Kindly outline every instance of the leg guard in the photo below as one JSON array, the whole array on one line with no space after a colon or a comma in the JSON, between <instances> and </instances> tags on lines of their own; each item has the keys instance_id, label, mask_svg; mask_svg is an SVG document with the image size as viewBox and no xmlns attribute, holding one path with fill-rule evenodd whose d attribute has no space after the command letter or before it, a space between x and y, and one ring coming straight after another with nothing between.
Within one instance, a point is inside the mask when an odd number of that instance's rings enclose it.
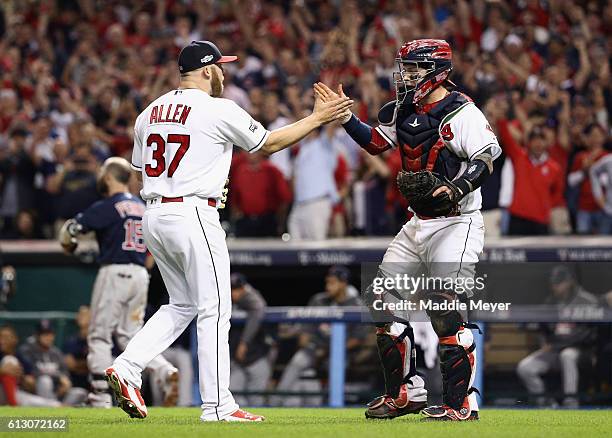
<instances>
[{"instance_id":1,"label":"leg guard","mask_svg":"<svg viewBox=\"0 0 612 438\"><path fill-rule=\"evenodd\" d=\"M445 312L429 312L432 325L439 338L439 345L438 349L443 383L443 406L427 408L424 412L428 417L453 420L465 420L477 418L477 406L475 397L470 395L478 390L472 387L476 369L476 356L474 338L470 328L479 328L475 325L467 323L459 312L454 310ZM436 297L444 300L454 298L447 295L440 294Z\"/></svg>"},{"instance_id":2,"label":"leg guard","mask_svg":"<svg viewBox=\"0 0 612 438\"><path fill-rule=\"evenodd\" d=\"M386 394L395 399L399 396L401 386L406 383L416 374L415 357L414 336L411 326L407 325L403 332L398 337L388 332L389 325L377 328L377 345L384 376ZM409 342L404 342L407 337Z\"/></svg>"},{"instance_id":3,"label":"leg guard","mask_svg":"<svg viewBox=\"0 0 612 438\"><path fill-rule=\"evenodd\" d=\"M407 323L403 330L398 329L399 323L385 325L379 325L377 329L377 344L385 381L385 394L376 398L369 403L365 414L367 418L389 419L408 414L418 413L426 406L427 392L424 388L423 380L416 373L416 353L412 328Z\"/></svg>"},{"instance_id":4,"label":"leg guard","mask_svg":"<svg viewBox=\"0 0 612 438\"><path fill-rule=\"evenodd\" d=\"M440 365L443 381L443 397L444 403L456 410L461 409L464 405L469 394L474 390L471 386L473 382L475 374L475 347L473 335L470 329L465 325L460 328L455 335L446 337L440 338L439 343Z\"/></svg>"}]
</instances>

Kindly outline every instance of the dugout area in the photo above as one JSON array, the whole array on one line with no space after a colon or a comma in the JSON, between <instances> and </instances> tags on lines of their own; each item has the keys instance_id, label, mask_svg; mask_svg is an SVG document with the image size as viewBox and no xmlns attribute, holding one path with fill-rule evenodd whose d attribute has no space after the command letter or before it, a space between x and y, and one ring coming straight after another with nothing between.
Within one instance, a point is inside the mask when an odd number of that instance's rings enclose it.
<instances>
[{"instance_id":1,"label":"dugout area","mask_svg":"<svg viewBox=\"0 0 612 438\"><path fill-rule=\"evenodd\" d=\"M325 275L331 264L348 265L352 275L351 284L358 288L363 263L380 261L388 239L355 239L327 242L323 245L296 244L277 241L230 240L229 244L233 271L242 272L254 286L264 294L269 306L304 306L312 295L323 290ZM20 287L0 317L0 322L14 325L22 339L30 335L42 312L53 319L57 332L56 344L61 345L64 339L75 331L73 315L80 305L88 303L97 268L95 264L95 246L83 245L77 258L63 256L54 242L39 242L32 247L8 242L3 245L5 262L15 265ZM536 299L527 290L539 290L545 295L550 267L560 263L573 263L584 287L598 296L612 289L612 271L606 268L612 258L612 238L557 239L550 243L544 238L533 239L523 238L493 241L487 245L480 270L499 273L492 276L492 287L501 298L522 297L528 305ZM516 372L516 364L539 346L538 324L527 320L507 322L499 321L485 323L483 384L485 407L522 407L529 401ZM610 323L601 322L594 325L597 340L585 350L580 362L580 400L586 406L604 406L612 404L609 343L611 338ZM364 348L361 364L347 368L344 400L346 404L362 405L376 395L374 388L383 387L375 350ZM316 400L328 404L329 361L322 361L311 378L319 383L321 389ZM279 377L296 346L289 342L283 344L274 367L274 377ZM153 302L165 293L161 279L154 271L152 275L150 298ZM552 395L559 395L559 372L554 372L545 378ZM29 312L17 318L15 312Z\"/></svg>"}]
</instances>

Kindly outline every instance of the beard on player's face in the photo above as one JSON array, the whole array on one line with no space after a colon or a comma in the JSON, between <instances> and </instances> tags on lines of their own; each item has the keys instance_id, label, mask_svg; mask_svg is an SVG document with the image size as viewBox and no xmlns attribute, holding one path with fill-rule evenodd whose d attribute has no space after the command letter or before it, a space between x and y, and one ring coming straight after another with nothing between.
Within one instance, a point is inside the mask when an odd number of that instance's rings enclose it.
<instances>
[{"instance_id":1,"label":"beard on player's face","mask_svg":"<svg viewBox=\"0 0 612 438\"><path fill-rule=\"evenodd\" d=\"M223 80L220 75L216 67L211 69L211 97L220 97L223 92Z\"/></svg>"}]
</instances>

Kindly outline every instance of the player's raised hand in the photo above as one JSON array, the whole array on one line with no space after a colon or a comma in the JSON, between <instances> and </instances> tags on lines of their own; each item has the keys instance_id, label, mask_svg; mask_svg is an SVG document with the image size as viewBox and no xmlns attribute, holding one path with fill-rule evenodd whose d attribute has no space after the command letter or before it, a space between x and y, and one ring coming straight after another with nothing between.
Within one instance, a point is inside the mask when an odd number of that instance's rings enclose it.
<instances>
[{"instance_id":1,"label":"player's raised hand","mask_svg":"<svg viewBox=\"0 0 612 438\"><path fill-rule=\"evenodd\" d=\"M346 96L340 96L335 93L330 94L324 88L315 86L314 88L315 102L313 111L313 115L323 124L346 117L346 113L350 111L353 101Z\"/></svg>"},{"instance_id":2,"label":"player's raised hand","mask_svg":"<svg viewBox=\"0 0 612 438\"><path fill-rule=\"evenodd\" d=\"M335 92L322 82L319 82L314 84L315 95L319 95L324 102L327 102L335 99L347 97L344 92L341 84L339 84L337 92ZM352 116L352 113L349 107L339 118L338 118L342 124L348 122Z\"/></svg>"}]
</instances>

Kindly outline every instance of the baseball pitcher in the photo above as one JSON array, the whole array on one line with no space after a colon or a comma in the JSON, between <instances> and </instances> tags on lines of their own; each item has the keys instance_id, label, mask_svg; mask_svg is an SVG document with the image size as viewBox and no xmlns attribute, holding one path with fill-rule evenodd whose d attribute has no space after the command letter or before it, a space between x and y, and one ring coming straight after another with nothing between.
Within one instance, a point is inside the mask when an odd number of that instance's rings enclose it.
<instances>
[{"instance_id":1,"label":"baseball pitcher","mask_svg":"<svg viewBox=\"0 0 612 438\"><path fill-rule=\"evenodd\" d=\"M377 274L379 278L392 278L400 274L416 275L418 269L424 269L431 278L473 278L475 266L484 244L484 223L480 212L481 200L480 186L493 170L492 162L501 152L498 142L483 114L466 95L451 90L453 84L447 79L452 69L451 48L445 40L422 39L405 43L400 49L396 59L399 69L394 75L396 99L380 108L377 127L372 128L348 112L341 119L346 132L369 153L375 155L394 147L401 156L403 170L398 175L397 181L400 192L407 198L413 217L406 223L387 249ZM422 378L416 375L414 336L408 320L395 318L392 323L386 323L376 314L378 346L386 383L386 393L369 403L366 413L367 418L391 418L421 411L429 419L450 420L478 419L478 409L472 384L475 374L476 361L473 337L466 315L458 311L431 311L427 313L439 340L438 352L443 381L443 405L426 407L427 394ZM455 301L460 291L434 291L429 297L439 303ZM336 98L337 94L321 83L315 85L315 90L323 100ZM345 97L340 85L337 95ZM366 296L373 296L371 286Z\"/></svg>"},{"instance_id":2,"label":"baseball pitcher","mask_svg":"<svg viewBox=\"0 0 612 438\"><path fill-rule=\"evenodd\" d=\"M112 407L112 399L104 372L112 362L113 337L120 349L124 349L133 335L142 327L147 298L149 279L148 272L144 266L147 248L144 243L142 231L142 219L145 204L138 198L129 193L128 182L132 172L128 161L117 156L106 160L100 171L98 179L98 191L106 197L95 203L83 212L65 222L60 232L60 242L66 251L72 253L77 249L79 234L94 231L99 245L99 262L101 266L94 284L91 303L91 318L87 340L89 352L87 358L92 390L89 396L89 404L94 407ZM156 383L162 385L164 396L164 405L176 405L178 376L178 370L160 355L148 364Z\"/></svg>"},{"instance_id":3,"label":"baseball pitcher","mask_svg":"<svg viewBox=\"0 0 612 438\"><path fill-rule=\"evenodd\" d=\"M225 181L228 176L234 144L251 153L261 150L268 154L287 148L327 122L333 121L350 108L352 101L346 97L331 99L325 103L317 98L312 114L292 124L269 132L234 102L220 97L223 91L223 63L235 61L236 56L224 56L212 42L195 40L181 51L178 61L180 85L152 102L138 117L135 123L132 166L143 181L142 197L146 202L142 231L145 243L157 262L169 295L169 304L162 306L136 335L106 373L123 409L132 417L145 418L147 410L140 395L141 373L145 366L175 341L193 319L197 316L199 374L202 403L201 421L262 421L263 417L240 410L229 389L230 359L228 341L231 307L229 256L217 209L220 205Z\"/></svg>"}]
</instances>

